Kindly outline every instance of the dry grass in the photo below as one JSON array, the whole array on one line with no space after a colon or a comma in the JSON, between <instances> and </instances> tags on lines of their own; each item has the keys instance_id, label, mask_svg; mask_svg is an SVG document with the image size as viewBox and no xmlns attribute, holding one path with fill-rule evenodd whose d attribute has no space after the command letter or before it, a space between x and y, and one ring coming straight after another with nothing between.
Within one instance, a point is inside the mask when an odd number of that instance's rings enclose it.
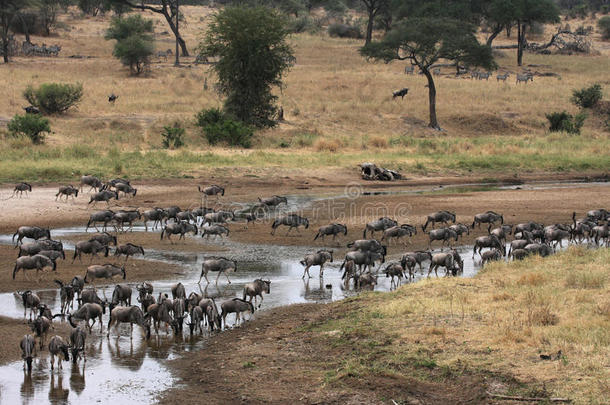
<instances>
[{"instance_id":1,"label":"dry grass","mask_svg":"<svg viewBox=\"0 0 610 405\"><path fill-rule=\"evenodd\" d=\"M610 356L610 290L605 283L576 282L577 288L571 282L574 273L605 281L609 273L610 249L589 250L582 248L571 248L565 252L546 258L533 257L521 262L491 264L481 273L472 279L438 279L404 286L389 294L366 294L338 305L342 315L317 327L319 331L336 330L338 350L345 345L353 350L345 360L345 367L338 370L334 381L339 381L349 373L353 376L369 376L379 372L406 375L417 374L417 370L407 366L415 359L423 359L435 369L447 375L460 375L464 373L490 373L512 377L525 385L518 394L527 394L532 388L544 386L550 395L571 398L576 404L603 404L610 393L607 382L610 378L608 363ZM378 350L368 349L372 342L389 341L393 343ZM561 350L562 356L555 360L542 360L539 354L555 354Z\"/></svg>"},{"instance_id":2,"label":"dry grass","mask_svg":"<svg viewBox=\"0 0 610 405\"><path fill-rule=\"evenodd\" d=\"M374 64L366 62L357 52L363 41L332 38L322 34L297 34L290 39L296 51L297 63L286 77L284 90L278 94L280 104L284 107L286 122L273 129L258 133L254 148L270 154L290 154L288 158L271 160L283 166L302 167L304 160L328 166L352 166L356 159L370 160L372 146L376 158L403 170L415 169L430 174L440 170L458 173L489 170L602 171L610 167L610 160L602 154L610 145L609 134L602 129L603 121L591 119L580 137L567 137L562 134L546 134L545 112L559 110L577 111L568 101L572 90L596 83L603 84L606 98L609 94L607 71L609 56L608 48L594 37L601 54L596 56L525 55L525 63L538 65L529 69L541 72L557 72L562 78L538 77L526 86L514 84L514 73L521 71L516 65L514 51L499 60L500 70L513 73L510 82L478 81L455 77L451 69L445 69L437 79L439 120L445 131L440 133L427 128L427 91L424 78L417 75L403 75L403 64ZM60 18L68 28L52 38L33 38L34 42L58 43L63 47L59 58L16 58L10 65L0 65L0 82L5 96L0 99L0 126L16 113L21 113L25 102L21 94L27 85L53 81L83 83L86 95L78 108L63 116L50 118L54 133L48 137L48 146L39 148L44 156L50 148L60 149L85 142L102 156L114 148L125 153L152 151L161 147L161 127L177 120L186 125L186 145L193 154L210 153L219 157L234 155L233 151L208 146L193 125L193 116L199 109L220 106L222 101L213 90L215 80L208 65L191 65L193 57L183 59L185 68L174 68L171 61L154 61L147 76L129 78L127 70L111 56L112 42L102 40L110 17L83 17L74 10ZM206 17L213 11L205 7L183 7L187 21L183 33L189 47L193 51L206 25ZM172 38L160 16L145 12L146 17L154 19L158 50L172 48ZM16 163L9 158L17 148L11 141L1 140L0 146L7 154L8 164L0 170L7 174L3 180L17 180L26 170L13 170ZM158 173L185 174L199 166L191 159L181 166L159 168ZM80 170L117 174L105 166L70 162L70 166ZM42 165L57 173L64 173L62 165L55 157L43 157ZM260 165L270 162L242 155L229 165ZM391 100L391 90L409 86L409 96L403 100ZM340 149L345 158L318 159L318 151L336 152ZM120 96L115 106L107 103L107 96L114 92ZM123 175L139 175L123 164ZM157 173L150 161L144 172ZM93 56L88 59L72 59L71 55ZM209 90L203 90L204 77L208 79ZM555 28L547 26L547 35Z\"/></svg>"}]
</instances>

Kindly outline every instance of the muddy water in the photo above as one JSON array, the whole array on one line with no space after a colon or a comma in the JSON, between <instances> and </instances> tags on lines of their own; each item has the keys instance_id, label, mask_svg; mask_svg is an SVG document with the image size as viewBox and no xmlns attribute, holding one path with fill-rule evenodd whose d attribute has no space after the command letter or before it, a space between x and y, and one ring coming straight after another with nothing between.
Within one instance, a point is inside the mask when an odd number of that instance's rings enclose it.
<instances>
[{"instance_id":1,"label":"muddy water","mask_svg":"<svg viewBox=\"0 0 610 405\"><path fill-rule=\"evenodd\" d=\"M189 337L187 331L184 337L176 337L161 330L159 334L146 341L136 326L133 340L129 340L129 327L121 327L107 339L105 325L102 333L96 324L92 333L87 339L87 362L83 364L82 359L76 366L65 362L64 369L51 373L46 349L35 361L31 375L24 374L21 361L0 367L0 403L14 404L47 403L151 403L160 392L176 383L163 361L186 351L196 350L205 346L205 336ZM181 265L186 273L175 280L153 282L156 296L159 292L170 293L171 286L179 281L185 285L187 292L196 291L220 301L241 295L244 284L258 278L271 279L271 294L265 295L262 309L303 302L328 302L341 299L355 293L344 289L339 270L341 258L327 265L323 278L319 278L317 267L311 270L312 279L302 280L303 268L299 262L305 253L318 248L274 246L221 242L227 250L223 255L238 260L238 271L229 275L231 283L222 275L217 286L214 282L215 275L210 275L210 285L204 280L198 284L203 253L147 249L146 258ZM1 315L22 319L23 308L19 299L12 293L0 294ZM480 264L471 259L472 246L458 248L464 260L464 278L476 274ZM57 290L43 290L36 292L55 314L59 312L59 295ZM84 227L53 229L53 238L59 239L84 233ZM300 208L320 198L298 196L290 198L287 210ZM375 291L390 291L390 279L380 276ZM577 184L540 184L536 185L521 185L517 187L571 187ZM110 299L113 287L99 287L99 294ZM0 243L11 244L11 235L0 235ZM434 191L439 188L415 190L419 192ZM72 249L71 243L64 241L65 249ZM134 227L134 232L144 231L144 227ZM205 243L201 238L196 238L197 243ZM233 318L228 318L229 324L235 323ZM388 257L389 261L399 257ZM424 277L418 273L417 279ZM136 283L126 283L134 287Z\"/></svg>"}]
</instances>

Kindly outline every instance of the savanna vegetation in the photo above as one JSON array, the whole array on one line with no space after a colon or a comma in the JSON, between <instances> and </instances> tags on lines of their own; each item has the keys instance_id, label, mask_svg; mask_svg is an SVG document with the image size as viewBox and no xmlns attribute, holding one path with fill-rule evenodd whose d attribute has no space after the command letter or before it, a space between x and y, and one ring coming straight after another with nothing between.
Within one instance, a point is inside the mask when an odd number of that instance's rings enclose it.
<instances>
[{"instance_id":1,"label":"savanna vegetation","mask_svg":"<svg viewBox=\"0 0 610 405\"><path fill-rule=\"evenodd\" d=\"M436 112L441 131L429 129L429 90L425 76L404 74L405 62L371 63L359 54L365 40L329 36L324 24L343 23L366 28L366 14L350 9L317 8L296 10L288 19L308 18L305 30L287 37L297 61L271 93L285 118L272 128L255 131L253 136L241 135L233 126L225 130L248 138L249 149L236 154L228 142L216 142L197 126L196 113L223 106L227 98L216 93L218 78L210 64L193 64L194 56L182 57L183 68L173 68L173 61L152 56L149 71L134 78L112 55L115 42L102 40L111 23L112 14L83 15L81 11L71 6L66 13L58 12L52 39L31 35L34 42L56 43L62 47L59 57L14 57L12 62L0 67L4 96L0 101L0 132L9 132L2 127L27 104L22 92L31 85L34 89L44 83L83 83L83 96L77 107L49 118L52 130L44 145L33 145L28 141L1 135L0 181L72 179L82 173L136 177L195 176L213 167L226 166L260 169L264 167L307 168L351 167L366 159L416 175L495 173L514 175L527 172L600 172L609 169L608 147L608 51L598 30L589 35L596 53L585 55L524 53L524 67L518 67L514 50L493 51L498 71L512 74L506 82L471 80L464 76L455 77L455 67L442 67L433 79L437 91ZM569 102L573 91L597 84L601 86L602 100L589 111L579 135L549 131L546 114L565 111L575 117L580 109ZM192 50L202 41L215 9L197 6L180 6L182 17L180 35ZM173 49L175 38L163 14L145 10L143 19L152 19L156 50ZM183 149L164 151L163 128L178 121L184 128ZM535 76L533 83L515 85L515 75L525 70L556 76ZM547 41L558 27L549 23L540 34L527 33L529 41ZM494 45L515 44L514 32L509 38L503 29L494 40ZM410 90L404 100L392 99L392 92L405 86ZM595 25L596 19L590 16L580 20L569 20L570 25ZM484 27L475 31L478 41L484 44L491 31ZM372 43L384 39L383 26L376 23ZM112 92L120 96L114 105L106 100Z\"/></svg>"},{"instance_id":2,"label":"savanna vegetation","mask_svg":"<svg viewBox=\"0 0 610 405\"><path fill-rule=\"evenodd\" d=\"M348 386L355 381L374 381L380 378L412 378L422 381L443 381L447 384L466 376L484 376L488 393L522 397L562 397L579 404L605 404L609 389L610 376L605 365L610 352L610 293L607 266L610 255L607 248L592 251L582 248L571 248L549 258L531 257L521 262L499 262L488 266L472 279L456 278L424 281L402 287L391 293L370 293L336 303L330 319L308 325L304 330L317 332L311 346L333 347L341 356L328 363L325 383L337 387ZM394 400L400 400L401 390L397 388Z\"/></svg>"}]
</instances>

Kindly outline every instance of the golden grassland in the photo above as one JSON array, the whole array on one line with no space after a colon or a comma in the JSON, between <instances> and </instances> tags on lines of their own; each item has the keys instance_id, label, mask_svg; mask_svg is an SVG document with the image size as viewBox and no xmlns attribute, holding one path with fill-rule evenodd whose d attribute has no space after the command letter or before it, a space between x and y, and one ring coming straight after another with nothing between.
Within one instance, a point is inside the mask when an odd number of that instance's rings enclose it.
<instances>
[{"instance_id":1,"label":"golden grassland","mask_svg":"<svg viewBox=\"0 0 610 405\"><path fill-rule=\"evenodd\" d=\"M443 172L467 173L471 171L539 170L546 171L601 171L610 167L607 152L610 143L604 118L591 113L580 137L547 133L544 113L565 110L574 113L578 111L569 101L572 90L596 83L602 84L608 99L609 44L600 41L599 34L592 35L599 54L593 56L543 55L525 54L525 62L532 71L557 73L562 77L535 77L533 84L515 86L515 73L520 72L514 51L507 51L497 59L501 71L511 72L512 76L506 83L456 78L448 67L436 78L438 117L444 132L434 131L426 127L428 110L426 82L422 76L403 74L404 64L369 63L357 53L363 41L329 38L326 33L293 35L290 40L295 49L297 61L285 78L285 87L277 93L287 121L275 128L257 133L253 151L238 152L208 145L193 124L193 115L201 109L222 106L222 100L213 90L214 78L209 65L193 65L194 57L184 58L183 68L173 68L173 61L154 60L148 75L133 77L111 56L113 43L102 38L110 20L108 16L84 17L73 9L60 19L66 27L50 38L33 38L34 42L58 43L63 47L59 58L16 58L12 64L0 66L0 83L4 96L0 100L0 127L27 104L21 95L26 86L50 82L82 82L85 90L84 98L77 108L64 115L51 117L52 134L48 136L47 145L33 147L21 140L1 139L0 181L65 179L86 171L105 175L166 176L192 175L204 168L220 166L265 166L271 164L284 167L350 166L362 160L371 160L427 175ZM211 10L205 7L184 7L187 23L182 29L191 53L201 38ZM187 129L186 148L176 153L159 152L162 127L179 120ZM147 12L146 17L155 19L156 49L173 48L172 37L160 16ZM403 87L411 89L404 100L392 100L390 92ZM120 96L115 106L107 103L107 96L114 92ZM540 40L547 38L555 28L549 26ZM84 59L69 58L73 55L90 56ZM206 77L209 90L202 88ZM501 37L497 43L511 42Z\"/></svg>"},{"instance_id":2,"label":"golden grassland","mask_svg":"<svg viewBox=\"0 0 610 405\"><path fill-rule=\"evenodd\" d=\"M486 374L506 377L508 382L489 389L497 393L531 396L546 395L571 398L575 403L605 404L610 391L610 294L609 249L588 250L580 247L571 247L566 251L547 258L531 257L521 262L501 262L490 264L473 279L453 278L434 279L404 286L391 293L369 293L338 303L338 318L311 326L327 344L340 348L351 347L338 369L327 370L327 384L340 384L344 378L384 375L412 376L423 379L443 379L466 374ZM551 355L551 360L542 360L540 354Z\"/></svg>"}]
</instances>

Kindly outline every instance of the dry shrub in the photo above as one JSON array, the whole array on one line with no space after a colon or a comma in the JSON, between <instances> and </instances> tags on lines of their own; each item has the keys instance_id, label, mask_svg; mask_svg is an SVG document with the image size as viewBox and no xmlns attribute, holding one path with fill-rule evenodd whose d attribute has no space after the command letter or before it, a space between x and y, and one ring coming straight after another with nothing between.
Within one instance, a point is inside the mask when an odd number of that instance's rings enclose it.
<instances>
[{"instance_id":1,"label":"dry shrub","mask_svg":"<svg viewBox=\"0 0 610 405\"><path fill-rule=\"evenodd\" d=\"M510 121L505 120L500 116L492 114L478 114L462 115L460 114L451 116L450 120L453 126L470 133L486 134L497 133L515 133L519 132L519 128Z\"/></svg>"},{"instance_id":2,"label":"dry shrub","mask_svg":"<svg viewBox=\"0 0 610 405\"><path fill-rule=\"evenodd\" d=\"M494 301L503 301L512 300L513 298L511 295L505 292L502 293L496 294L494 294L492 298L493 300Z\"/></svg>"},{"instance_id":3,"label":"dry shrub","mask_svg":"<svg viewBox=\"0 0 610 405\"><path fill-rule=\"evenodd\" d=\"M543 275L536 273L528 273L523 275L522 275L517 282L518 285L523 285L536 286L544 284L545 278Z\"/></svg>"},{"instance_id":4,"label":"dry shrub","mask_svg":"<svg viewBox=\"0 0 610 405\"><path fill-rule=\"evenodd\" d=\"M546 326L553 325L557 324L559 320L558 316L551 311L550 305L546 304L535 308L528 309L528 323L533 326Z\"/></svg>"},{"instance_id":5,"label":"dry shrub","mask_svg":"<svg viewBox=\"0 0 610 405\"><path fill-rule=\"evenodd\" d=\"M337 152L340 147L340 143L336 140L318 139L314 144L314 148L318 151L322 151Z\"/></svg>"},{"instance_id":6,"label":"dry shrub","mask_svg":"<svg viewBox=\"0 0 610 405\"><path fill-rule=\"evenodd\" d=\"M595 309L596 314L600 315L607 318L608 319L610 319L610 301L606 301L597 305Z\"/></svg>"},{"instance_id":7,"label":"dry shrub","mask_svg":"<svg viewBox=\"0 0 610 405\"><path fill-rule=\"evenodd\" d=\"M375 136L370 139L370 143L373 147L380 148L387 148L388 146L388 142L386 138L379 136Z\"/></svg>"},{"instance_id":8,"label":"dry shrub","mask_svg":"<svg viewBox=\"0 0 610 405\"><path fill-rule=\"evenodd\" d=\"M443 336L447 333L446 332L445 328L443 328L434 326L432 327L424 328L423 333L429 335Z\"/></svg>"},{"instance_id":9,"label":"dry shrub","mask_svg":"<svg viewBox=\"0 0 610 405\"><path fill-rule=\"evenodd\" d=\"M582 289L600 289L604 287L606 280L605 274L578 273L570 273L566 278L565 284L567 288Z\"/></svg>"}]
</instances>

